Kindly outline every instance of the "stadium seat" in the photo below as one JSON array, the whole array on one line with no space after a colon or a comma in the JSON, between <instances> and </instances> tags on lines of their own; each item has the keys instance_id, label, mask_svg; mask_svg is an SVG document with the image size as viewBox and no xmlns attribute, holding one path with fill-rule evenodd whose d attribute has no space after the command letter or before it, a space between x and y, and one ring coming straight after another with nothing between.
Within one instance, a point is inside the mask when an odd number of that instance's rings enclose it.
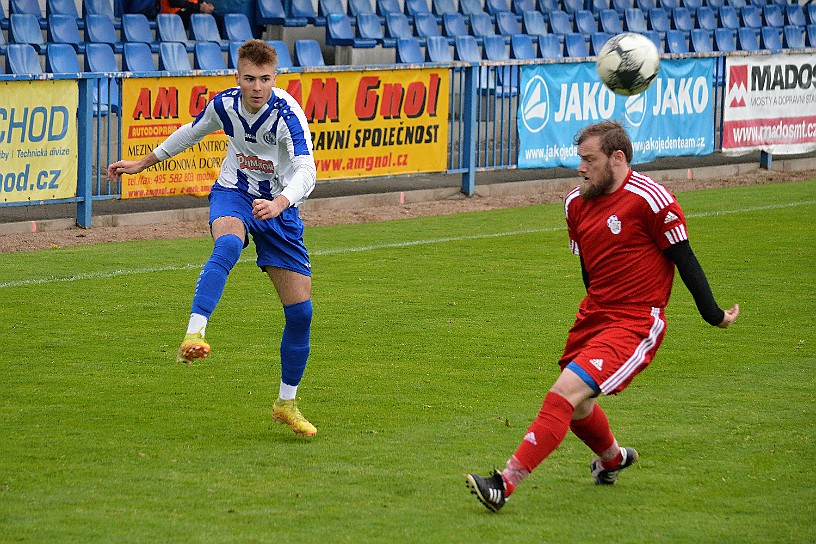
<instances>
[{"instance_id":1,"label":"stadium seat","mask_svg":"<svg viewBox=\"0 0 816 544\"><path fill-rule=\"evenodd\" d=\"M1 2L0 5L0 30L8 30L9 26L9 22L8 17Z\"/></svg>"},{"instance_id":2,"label":"stadium seat","mask_svg":"<svg viewBox=\"0 0 816 544\"><path fill-rule=\"evenodd\" d=\"M662 8L668 12L680 6L681 4L680 0L658 0L658 7Z\"/></svg>"},{"instance_id":3,"label":"stadium seat","mask_svg":"<svg viewBox=\"0 0 816 544\"><path fill-rule=\"evenodd\" d=\"M536 11L536 4L535 0L511 0L512 7L512 11L518 16L523 16L524 11Z\"/></svg>"},{"instance_id":4,"label":"stadium seat","mask_svg":"<svg viewBox=\"0 0 816 544\"><path fill-rule=\"evenodd\" d=\"M330 14L345 14L345 10L341 0L318 0L317 17L327 21Z\"/></svg>"},{"instance_id":5,"label":"stadium seat","mask_svg":"<svg viewBox=\"0 0 816 544\"><path fill-rule=\"evenodd\" d=\"M496 26L497 34L500 35L505 36L505 40L508 44L511 36L522 33L522 31L520 23L514 14L508 11L503 12L496 13Z\"/></svg>"},{"instance_id":6,"label":"stadium seat","mask_svg":"<svg viewBox=\"0 0 816 544\"><path fill-rule=\"evenodd\" d=\"M47 34L47 43L69 44L77 53L84 53L85 47L79 32L76 19L65 15L52 15L48 17Z\"/></svg>"},{"instance_id":7,"label":"stadium seat","mask_svg":"<svg viewBox=\"0 0 816 544\"><path fill-rule=\"evenodd\" d=\"M546 22L542 13L534 10L535 11L525 11L522 15L522 31L523 33L534 37L547 34Z\"/></svg>"},{"instance_id":8,"label":"stadium seat","mask_svg":"<svg viewBox=\"0 0 816 544\"><path fill-rule=\"evenodd\" d=\"M784 13L778 4L767 4L762 9L762 17L764 21L764 26L771 27L782 28L784 25Z\"/></svg>"},{"instance_id":9,"label":"stadium seat","mask_svg":"<svg viewBox=\"0 0 816 544\"><path fill-rule=\"evenodd\" d=\"M199 42L195 44L193 65L194 69L209 70L225 70L227 66L219 45L213 42Z\"/></svg>"},{"instance_id":10,"label":"stadium seat","mask_svg":"<svg viewBox=\"0 0 816 544\"><path fill-rule=\"evenodd\" d=\"M804 28L802 27L791 25L783 27L783 44L786 49L805 49L805 37Z\"/></svg>"},{"instance_id":11,"label":"stadium seat","mask_svg":"<svg viewBox=\"0 0 816 544\"><path fill-rule=\"evenodd\" d=\"M473 36L467 35L462 35L454 37L454 58L456 61L471 62L479 62L481 59L481 55L477 41Z\"/></svg>"},{"instance_id":12,"label":"stadium seat","mask_svg":"<svg viewBox=\"0 0 816 544\"><path fill-rule=\"evenodd\" d=\"M70 17L74 19L79 29L84 29L84 19L80 18L76 5L74 0L46 0L46 18L50 17L54 15L61 15Z\"/></svg>"},{"instance_id":13,"label":"stadium seat","mask_svg":"<svg viewBox=\"0 0 816 544\"><path fill-rule=\"evenodd\" d=\"M746 51L750 52L759 50L759 29L753 28L743 27L737 30L737 46L740 51Z\"/></svg>"},{"instance_id":14,"label":"stadium seat","mask_svg":"<svg viewBox=\"0 0 816 544\"><path fill-rule=\"evenodd\" d=\"M46 20L40 7L38 0L9 0L9 16L17 14L27 14L33 16L41 28L46 28Z\"/></svg>"},{"instance_id":15,"label":"stadium seat","mask_svg":"<svg viewBox=\"0 0 816 544\"><path fill-rule=\"evenodd\" d=\"M544 14L546 20L548 20L548 14L553 11L560 9L559 0L537 0L538 10Z\"/></svg>"},{"instance_id":16,"label":"stadium seat","mask_svg":"<svg viewBox=\"0 0 816 544\"><path fill-rule=\"evenodd\" d=\"M694 23L691 14L687 8L679 7L672 10L672 25L674 29L682 31L687 35L694 27Z\"/></svg>"},{"instance_id":17,"label":"stadium seat","mask_svg":"<svg viewBox=\"0 0 816 544\"><path fill-rule=\"evenodd\" d=\"M711 36L717 27L717 24L714 10L707 6L703 6L697 9L697 15L696 19L698 28L706 31Z\"/></svg>"},{"instance_id":18,"label":"stadium seat","mask_svg":"<svg viewBox=\"0 0 816 544\"><path fill-rule=\"evenodd\" d=\"M71 45L63 43L50 43L47 49L45 59L45 71L48 73L67 73L78 74L82 72L76 50Z\"/></svg>"},{"instance_id":19,"label":"stadium seat","mask_svg":"<svg viewBox=\"0 0 816 544\"><path fill-rule=\"evenodd\" d=\"M622 33L623 29L621 19L617 11L612 9L601 11L599 18L601 31L614 35Z\"/></svg>"},{"instance_id":20,"label":"stadium seat","mask_svg":"<svg viewBox=\"0 0 816 544\"><path fill-rule=\"evenodd\" d=\"M349 46L357 48L372 48L377 45L377 41L373 39L367 39L357 38L348 17L341 13L334 13L327 16L326 25L326 33L325 44L331 46ZM377 17L374 13L366 14Z\"/></svg>"},{"instance_id":21,"label":"stadium seat","mask_svg":"<svg viewBox=\"0 0 816 544\"><path fill-rule=\"evenodd\" d=\"M108 43L87 43L84 58L84 71L95 73L110 73L120 71L113 49ZM114 79L95 81L93 91L95 108L94 115L108 116L109 111L119 112L119 83Z\"/></svg>"},{"instance_id":22,"label":"stadium seat","mask_svg":"<svg viewBox=\"0 0 816 544\"><path fill-rule=\"evenodd\" d=\"M483 49L483 55L486 60L496 61L509 60L509 54L505 43L501 36L495 35L485 37Z\"/></svg>"},{"instance_id":23,"label":"stadium seat","mask_svg":"<svg viewBox=\"0 0 816 544\"><path fill-rule=\"evenodd\" d=\"M575 30L578 32L588 36L598 31L598 26L592 11L584 10L580 10L575 13L574 18Z\"/></svg>"},{"instance_id":24,"label":"stadium seat","mask_svg":"<svg viewBox=\"0 0 816 544\"><path fill-rule=\"evenodd\" d=\"M325 18L318 17L311 0L287 0L288 11L287 18L293 18L297 20L306 20L306 22L317 26L325 26Z\"/></svg>"},{"instance_id":25,"label":"stadium seat","mask_svg":"<svg viewBox=\"0 0 816 544\"><path fill-rule=\"evenodd\" d=\"M689 52L686 34L682 31L673 29L666 32L666 44L667 52L671 54L684 54Z\"/></svg>"},{"instance_id":26,"label":"stadium seat","mask_svg":"<svg viewBox=\"0 0 816 544\"><path fill-rule=\"evenodd\" d=\"M582 9L584 5L583 0L562 0L562 6L564 13L565 11L572 21L576 12Z\"/></svg>"},{"instance_id":27,"label":"stadium seat","mask_svg":"<svg viewBox=\"0 0 816 544\"><path fill-rule=\"evenodd\" d=\"M428 5L427 0L404 0L404 14L409 17L413 18L419 13L432 13L432 12ZM388 14L383 14L383 16L387 18ZM440 21L439 16L436 20Z\"/></svg>"},{"instance_id":28,"label":"stadium seat","mask_svg":"<svg viewBox=\"0 0 816 544\"><path fill-rule=\"evenodd\" d=\"M183 44L176 42L161 42L159 50L159 70L173 72L177 72L188 71L192 69L187 51Z\"/></svg>"},{"instance_id":29,"label":"stadium seat","mask_svg":"<svg viewBox=\"0 0 816 544\"><path fill-rule=\"evenodd\" d=\"M481 0L459 0L459 6L458 10L466 17L473 15L482 14L487 14L487 12L482 9Z\"/></svg>"},{"instance_id":30,"label":"stadium seat","mask_svg":"<svg viewBox=\"0 0 816 544\"><path fill-rule=\"evenodd\" d=\"M399 0L376 0L376 14L381 20L381 22L384 21L385 16L389 13L402 13L402 10L398 1ZM426 9L425 13L431 13L427 8L427 4L425 4Z\"/></svg>"},{"instance_id":31,"label":"stadium seat","mask_svg":"<svg viewBox=\"0 0 816 544\"><path fill-rule=\"evenodd\" d=\"M43 73L42 68L37 50L31 44L22 44L12 43L7 46L5 57L5 72L8 74L15 74L19 75L30 74L38 75Z\"/></svg>"},{"instance_id":32,"label":"stadium seat","mask_svg":"<svg viewBox=\"0 0 816 544\"><path fill-rule=\"evenodd\" d=\"M533 59L537 58L536 46L532 36L525 34L519 34L511 37L510 46L510 58L515 59Z\"/></svg>"},{"instance_id":33,"label":"stadium seat","mask_svg":"<svg viewBox=\"0 0 816 544\"><path fill-rule=\"evenodd\" d=\"M714 50L727 53L736 51L735 33L732 30L724 28L717 28L714 33Z\"/></svg>"},{"instance_id":34,"label":"stadium seat","mask_svg":"<svg viewBox=\"0 0 816 544\"><path fill-rule=\"evenodd\" d=\"M395 47L398 39L413 37L413 33L411 29L409 21L406 15L398 13L393 13L386 16L385 31L385 37L382 42L384 47Z\"/></svg>"},{"instance_id":35,"label":"stadium seat","mask_svg":"<svg viewBox=\"0 0 816 544\"><path fill-rule=\"evenodd\" d=\"M273 25L274 26L305 26L309 23L304 19L300 20L293 18L287 18L287 16L281 0L257 0L256 5L256 19L257 23L263 26Z\"/></svg>"},{"instance_id":36,"label":"stadium seat","mask_svg":"<svg viewBox=\"0 0 816 544\"><path fill-rule=\"evenodd\" d=\"M610 6L611 9L615 9L621 15L625 14L626 10L631 9L637 9L643 12L644 10L640 7L636 7L633 2L633 0L612 0Z\"/></svg>"},{"instance_id":37,"label":"stadium seat","mask_svg":"<svg viewBox=\"0 0 816 544\"><path fill-rule=\"evenodd\" d=\"M238 59L238 51L242 44L241 42L230 42L229 48L227 54L227 62L228 68L233 69L237 69ZM278 53L278 66L282 68L281 64L280 53ZM267 43L274 46L272 41L268 41Z\"/></svg>"},{"instance_id":38,"label":"stadium seat","mask_svg":"<svg viewBox=\"0 0 816 544\"><path fill-rule=\"evenodd\" d=\"M319 43L313 39L301 39L295 41L294 47L295 59L296 65L300 67L308 67L325 66L325 61Z\"/></svg>"},{"instance_id":39,"label":"stadium seat","mask_svg":"<svg viewBox=\"0 0 816 544\"><path fill-rule=\"evenodd\" d=\"M485 11L489 14L495 17L499 13L507 12L511 12L511 10L507 0L485 0Z\"/></svg>"},{"instance_id":40,"label":"stadium seat","mask_svg":"<svg viewBox=\"0 0 816 544\"><path fill-rule=\"evenodd\" d=\"M482 82L487 82L487 87L492 91L502 95L512 95L517 93L519 65L506 65L504 66L497 66L487 69L486 77L481 77ZM484 38L483 55L486 60L495 61L505 61L510 59L506 44L504 38L498 35L491 35ZM491 83L489 75L491 71L495 71L495 84Z\"/></svg>"},{"instance_id":41,"label":"stadium seat","mask_svg":"<svg viewBox=\"0 0 816 544\"><path fill-rule=\"evenodd\" d=\"M115 53L122 53L122 45L112 19L105 15L99 14L90 14L85 17L86 22L84 36L86 43L105 43L111 46Z\"/></svg>"},{"instance_id":42,"label":"stadium seat","mask_svg":"<svg viewBox=\"0 0 816 544\"><path fill-rule=\"evenodd\" d=\"M486 36L491 36L496 34L493 22L490 16L483 12L482 13L470 15L469 19L470 21L470 34L474 36L480 44L483 43Z\"/></svg>"},{"instance_id":43,"label":"stadium seat","mask_svg":"<svg viewBox=\"0 0 816 544\"><path fill-rule=\"evenodd\" d=\"M597 15L604 9L613 9L611 5L609 0L591 0L590 5L591 10L590 11Z\"/></svg>"},{"instance_id":44,"label":"stadium seat","mask_svg":"<svg viewBox=\"0 0 816 544\"><path fill-rule=\"evenodd\" d=\"M278 60L278 68L292 68L294 65L287 45L284 41L278 40L267 41L267 43L276 49ZM237 68L237 63L236 66L232 66ZM236 63L237 61L237 55L236 57Z\"/></svg>"},{"instance_id":45,"label":"stadium seat","mask_svg":"<svg viewBox=\"0 0 816 544\"><path fill-rule=\"evenodd\" d=\"M649 11L649 22L651 29L658 32L661 36L665 36L665 33L669 30L671 30L671 26L668 13L662 8L654 8Z\"/></svg>"},{"instance_id":46,"label":"stadium seat","mask_svg":"<svg viewBox=\"0 0 816 544\"><path fill-rule=\"evenodd\" d=\"M115 25L118 21L114 8L112 0L82 0L82 16L86 19L88 15L106 15Z\"/></svg>"},{"instance_id":47,"label":"stadium seat","mask_svg":"<svg viewBox=\"0 0 816 544\"><path fill-rule=\"evenodd\" d=\"M612 35L608 33L604 32L597 32L590 35L590 46L589 51L591 56L597 56L605 43L610 39Z\"/></svg>"},{"instance_id":48,"label":"stadium seat","mask_svg":"<svg viewBox=\"0 0 816 544\"><path fill-rule=\"evenodd\" d=\"M157 53L159 48L159 43L155 38L149 22L146 16L142 14L124 14L122 17L122 30L121 34L124 44L131 43L142 43L147 44L153 53Z\"/></svg>"},{"instance_id":49,"label":"stadium seat","mask_svg":"<svg viewBox=\"0 0 816 544\"><path fill-rule=\"evenodd\" d=\"M440 36L432 36L427 38L425 53L425 60L429 62L442 63L453 62L453 56L450 45L446 37Z\"/></svg>"},{"instance_id":50,"label":"stadium seat","mask_svg":"<svg viewBox=\"0 0 816 544\"><path fill-rule=\"evenodd\" d=\"M423 13L415 16L414 21L414 34L419 40L421 45L426 43L428 37L442 36L436 17L430 13Z\"/></svg>"},{"instance_id":51,"label":"stadium seat","mask_svg":"<svg viewBox=\"0 0 816 544\"><path fill-rule=\"evenodd\" d=\"M634 5L631 7L636 7L644 11L644 14L649 13L650 10L657 7L655 0L634 0Z\"/></svg>"},{"instance_id":52,"label":"stadium seat","mask_svg":"<svg viewBox=\"0 0 816 544\"><path fill-rule=\"evenodd\" d=\"M804 11L802 6L798 4L787 4L785 8L785 25L798 26L804 28L807 24ZM807 6L816 6L816 3L812 3Z\"/></svg>"},{"instance_id":53,"label":"stadium seat","mask_svg":"<svg viewBox=\"0 0 816 544\"><path fill-rule=\"evenodd\" d=\"M756 6L748 5L740 9L741 25L742 27L759 29L762 25L761 11Z\"/></svg>"},{"instance_id":54,"label":"stadium seat","mask_svg":"<svg viewBox=\"0 0 816 544\"><path fill-rule=\"evenodd\" d=\"M201 42L203 41L215 43L220 47L222 51L228 51L229 41L222 38L219 31L215 18L212 14L204 13L193 13L190 18L190 32L194 41Z\"/></svg>"},{"instance_id":55,"label":"stadium seat","mask_svg":"<svg viewBox=\"0 0 816 544\"><path fill-rule=\"evenodd\" d=\"M539 56L548 59L554 59L563 58L563 49L560 41L557 36L550 34L538 36L539 50Z\"/></svg>"},{"instance_id":56,"label":"stadium seat","mask_svg":"<svg viewBox=\"0 0 816 544\"><path fill-rule=\"evenodd\" d=\"M719 21L718 28L722 28L727 29L735 33L738 28L740 28L739 14L736 9L730 6L723 6L718 13Z\"/></svg>"},{"instance_id":57,"label":"stadium seat","mask_svg":"<svg viewBox=\"0 0 816 544\"><path fill-rule=\"evenodd\" d=\"M363 13L376 15L376 11L370 0L347 0L347 14L355 20L357 16Z\"/></svg>"},{"instance_id":58,"label":"stadium seat","mask_svg":"<svg viewBox=\"0 0 816 544\"><path fill-rule=\"evenodd\" d=\"M7 45L5 35L6 34L1 31L0 32L0 54L5 54L6 49ZM4 63L2 59L0 59L0 68L1 70L4 65Z\"/></svg>"},{"instance_id":59,"label":"stadium seat","mask_svg":"<svg viewBox=\"0 0 816 544\"><path fill-rule=\"evenodd\" d=\"M725 0L704 0L704 6L710 7L715 13L719 11L719 9L725 5Z\"/></svg>"},{"instance_id":60,"label":"stadium seat","mask_svg":"<svg viewBox=\"0 0 816 544\"><path fill-rule=\"evenodd\" d=\"M809 47L816 48L816 24L811 24L806 27L806 45Z\"/></svg>"},{"instance_id":61,"label":"stadium seat","mask_svg":"<svg viewBox=\"0 0 816 544\"><path fill-rule=\"evenodd\" d=\"M623 26L626 31L640 33L644 33L647 29L646 19L645 18L642 10L635 8L630 8L624 11L624 15Z\"/></svg>"},{"instance_id":62,"label":"stadium seat","mask_svg":"<svg viewBox=\"0 0 816 544\"><path fill-rule=\"evenodd\" d=\"M356 37L360 39L374 40L379 44L383 43L385 36L383 26L378 15L362 14L357 18L356 33Z\"/></svg>"},{"instance_id":63,"label":"stadium seat","mask_svg":"<svg viewBox=\"0 0 816 544\"><path fill-rule=\"evenodd\" d=\"M160 42L175 42L182 43L188 52L194 51L194 43L188 39L187 33L181 18L178 14L166 14L160 13L157 17L157 31Z\"/></svg>"},{"instance_id":64,"label":"stadium seat","mask_svg":"<svg viewBox=\"0 0 816 544\"><path fill-rule=\"evenodd\" d=\"M651 30L646 30L648 31L641 33L645 36L651 40L655 45L659 53L661 54L665 53L664 43L659 33L655 31Z\"/></svg>"},{"instance_id":65,"label":"stadium seat","mask_svg":"<svg viewBox=\"0 0 816 544\"><path fill-rule=\"evenodd\" d=\"M726 6L727 5L733 7L738 11L743 7L744 7L750 3L745 0L724 0Z\"/></svg>"},{"instance_id":66,"label":"stadium seat","mask_svg":"<svg viewBox=\"0 0 816 544\"><path fill-rule=\"evenodd\" d=\"M402 38L397 40L396 49L396 64L422 64L424 60L419 40L413 36L409 38Z\"/></svg>"},{"instance_id":67,"label":"stadium seat","mask_svg":"<svg viewBox=\"0 0 816 544\"><path fill-rule=\"evenodd\" d=\"M692 16L696 15L697 11L703 6L703 0L682 0L682 7L686 8L692 15Z\"/></svg>"},{"instance_id":68,"label":"stadium seat","mask_svg":"<svg viewBox=\"0 0 816 544\"><path fill-rule=\"evenodd\" d=\"M571 33L564 36L564 43L565 57L571 58L578 57L588 57L589 53L585 37L579 33Z\"/></svg>"},{"instance_id":69,"label":"stadium seat","mask_svg":"<svg viewBox=\"0 0 816 544\"><path fill-rule=\"evenodd\" d=\"M447 14L452 13L459 13L453 0L431 0L432 4L432 12L436 15L438 19L443 17Z\"/></svg>"},{"instance_id":70,"label":"stadium seat","mask_svg":"<svg viewBox=\"0 0 816 544\"><path fill-rule=\"evenodd\" d=\"M9 43L18 44L27 44L32 46L38 54L46 52L46 42L43 36L40 26L36 17L31 14L12 14L9 19L10 23L8 35L9 35ZM26 54L15 51L15 54Z\"/></svg>"},{"instance_id":71,"label":"stadium seat","mask_svg":"<svg viewBox=\"0 0 816 544\"><path fill-rule=\"evenodd\" d=\"M147 43L139 42L125 42L123 46L122 65L123 70L133 72L156 72L157 68L154 61L152 51L150 47Z\"/></svg>"},{"instance_id":72,"label":"stadium seat","mask_svg":"<svg viewBox=\"0 0 816 544\"><path fill-rule=\"evenodd\" d=\"M713 47L710 34L706 30L700 29L693 29L690 34L690 51L698 53L708 53L713 52Z\"/></svg>"},{"instance_id":73,"label":"stadium seat","mask_svg":"<svg viewBox=\"0 0 816 544\"><path fill-rule=\"evenodd\" d=\"M448 14L443 17L442 27L443 29L443 35L447 36L449 39L454 39L459 36L467 36L469 33L464 17L458 13L453 14Z\"/></svg>"},{"instance_id":74,"label":"stadium seat","mask_svg":"<svg viewBox=\"0 0 816 544\"><path fill-rule=\"evenodd\" d=\"M779 52L783 49L781 31L778 27L764 26L760 31L760 48L774 52Z\"/></svg>"},{"instance_id":75,"label":"stadium seat","mask_svg":"<svg viewBox=\"0 0 816 544\"><path fill-rule=\"evenodd\" d=\"M566 12L560 10L556 10L549 13L549 20L548 18L550 34L551 33L559 36L559 40L563 41L563 36L572 32L572 25L569 16Z\"/></svg>"},{"instance_id":76,"label":"stadium seat","mask_svg":"<svg viewBox=\"0 0 816 544\"><path fill-rule=\"evenodd\" d=\"M246 42L254 37L253 32L248 19L246 15L242 13L230 13L223 16L224 26L224 32L226 40L230 42Z\"/></svg>"},{"instance_id":77,"label":"stadium seat","mask_svg":"<svg viewBox=\"0 0 816 544\"><path fill-rule=\"evenodd\" d=\"M805 7L805 18L808 25L816 24L816 2L808 2Z\"/></svg>"}]
</instances>

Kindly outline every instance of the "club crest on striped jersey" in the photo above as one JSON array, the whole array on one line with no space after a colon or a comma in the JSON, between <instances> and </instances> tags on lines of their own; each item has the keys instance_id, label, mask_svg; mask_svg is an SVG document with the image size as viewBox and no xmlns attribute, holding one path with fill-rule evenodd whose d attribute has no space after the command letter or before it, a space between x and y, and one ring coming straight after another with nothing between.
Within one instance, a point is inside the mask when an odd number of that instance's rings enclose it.
<instances>
[{"instance_id":1,"label":"club crest on striped jersey","mask_svg":"<svg viewBox=\"0 0 816 544\"><path fill-rule=\"evenodd\" d=\"M611 232L615 235L620 234L622 227L621 222L616 215L612 214L607 220L607 225Z\"/></svg>"},{"instance_id":2,"label":"club crest on striped jersey","mask_svg":"<svg viewBox=\"0 0 816 544\"><path fill-rule=\"evenodd\" d=\"M264 142L269 145L275 145L277 144L276 140L276 136L272 131L264 133L263 138Z\"/></svg>"}]
</instances>

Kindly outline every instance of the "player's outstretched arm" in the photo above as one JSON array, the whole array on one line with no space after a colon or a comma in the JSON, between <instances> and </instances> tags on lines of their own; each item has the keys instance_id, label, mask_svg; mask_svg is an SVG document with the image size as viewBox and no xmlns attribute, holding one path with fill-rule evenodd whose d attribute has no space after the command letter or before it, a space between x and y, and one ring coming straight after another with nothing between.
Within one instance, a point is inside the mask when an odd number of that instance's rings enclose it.
<instances>
[{"instance_id":1,"label":"player's outstretched arm","mask_svg":"<svg viewBox=\"0 0 816 544\"><path fill-rule=\"evenodd\" d=\"M735 304L730 310L724 310L724 318L722 322L717 325L720 329L721 328L725 329L735 322L739 314L739 305Z\"/></svg>"},{"instance_id":2,"label":"player's outstretched arm","mask_svg":"<svg viewBox=\"0 0 816 544\"><path fill-rule=\"evenodd\" d=\"M107 179L111 181L115 181L123 174L135 174L159 162L158 157L151 151L148 155L139 160L121 160L109 165L107 169Z\"/></svg>"}]
</instances>

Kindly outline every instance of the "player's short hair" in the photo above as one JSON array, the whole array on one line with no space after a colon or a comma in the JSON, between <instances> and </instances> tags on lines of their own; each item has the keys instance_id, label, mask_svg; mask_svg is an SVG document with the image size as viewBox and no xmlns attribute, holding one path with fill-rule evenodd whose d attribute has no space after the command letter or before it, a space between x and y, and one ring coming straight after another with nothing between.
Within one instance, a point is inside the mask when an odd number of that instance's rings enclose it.
<instances>
[{"instance_id":1,"label":"player's short hair","mask_svg":"<svg viewBox=\"0 0 816 544\"><path fill-rule=\"evenodd\" d=\"M256 39L252 39L247 41L238 48L238 61L245 60L257 66L263 66L269 64L276 68L278 63L277 53L274 47L262 40Z\"/></svg>"},{"instance_id":2,"label":"player's short hair","mask_svg":"<svg viewBox=\"0 0 816 544\"><path fill-rule=\"evenodd\" d=\"M627 163L631 163L633 155L633 149L631 141L623 126L618 121L605 121L599 123L587 126L576 135L574 143L579 145L588 139L596 136L600 138L600 149L607 157L611 157L614 152L619 150L624 153Z\"/></svg>"}]
</instances>

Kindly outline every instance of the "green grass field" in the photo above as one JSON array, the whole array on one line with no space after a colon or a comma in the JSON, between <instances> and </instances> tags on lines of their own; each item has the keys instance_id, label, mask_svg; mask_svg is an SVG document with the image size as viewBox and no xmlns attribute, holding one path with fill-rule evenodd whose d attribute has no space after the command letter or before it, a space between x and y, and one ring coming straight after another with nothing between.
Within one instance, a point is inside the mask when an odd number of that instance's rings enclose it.
<instances>
[{"instance_id":1,"label":"green grass field","mask_svg":"<svg viewBox=\"0 0 816 544\"><path fill-rule=\"evenodd\" d=\"M184 331L195 281L212 244L209 239L115 243L0 256L0 542L83 543L261 543L443 543L472 542L759 543L816 541L816 477L814 473L816 338L816 185L816 181L690 192L677 195L688 216L692 244L723 307L741 303L740 321L726 331L705 325L679 278L668 312L669 333L654 363L619 397L601 399L620 443L638 448L642 460L611 489L594 486L587 470L592 453L572 435L527 479L500 514L492 515L466 491L463 474L502 465L518 444L557 371L556 363L583 291L578 262L569 252L560 204L449 216L309 229L306 233L315 275L312 355L300 393L302 410L320 429L316 439L302 439L270 418L279 378L277 355L282 316L270 282L255 268L252 248L233 271L224 296L207 330L214 354L190 368L173 362Z\"/></svg>"}]
</instances>

